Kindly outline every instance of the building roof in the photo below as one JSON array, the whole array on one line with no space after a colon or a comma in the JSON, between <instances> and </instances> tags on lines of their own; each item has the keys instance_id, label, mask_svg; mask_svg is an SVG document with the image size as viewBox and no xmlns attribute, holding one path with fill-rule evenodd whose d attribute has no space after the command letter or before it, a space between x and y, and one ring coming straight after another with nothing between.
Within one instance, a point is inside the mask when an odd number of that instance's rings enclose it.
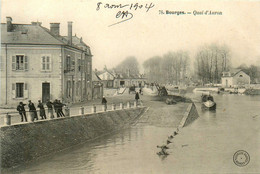
<instances>
[{"instance_id":1,"label":"building roof","mask_svg":"<svg viewBox=\"0 0 260 174\"><path fill-rule=\"evenodd\" d=\"M88 47L89 49L89 46L85 43L83 42L82 38L80 38L75 35L76 36L72 36L72 43L75 45L81 47L79 46L84 47ZM67 40L68 40L68 36L62 36Z\"/></svg>"},{"instance_id":2,"label":"building roof","mask_svg":"<svg viewBox=\"0 0 260 174\"><path fill-rule=\"evenodd\" d=\"M3 23L1 25L1 43L5 43L22 44L50 44L61 45L65 45L67 44L57 37L55 37L45 28L39 25L27 24L12 24L13 28L12 32L7 32L7 24Z\"/></svg>"},{"instance_id":3,"label":"building roof","mask_svg":"<svg viewBox=\"0 0 260 174\"><path fill-rule=\"evenodd\" d=\"M11 32L7 32L7 24L5 23L1 23L1 43L4 44L20 44L41 45L65 45L79 49L84 50L85 50L84 47L89 48L82 40L76 36L72 36L72 45L68 45L68 37L66 36L56 35L52 33L49 29L44 27L38 22L35 22L31 24L16 24L12 23L12 30Z\"/></svg>"},{"instance_id":4,"label":"building roof","mask_svg":"<svg viewBox=\"0 0 260 174\"><path fill-rule=\"evenodd\" d=\"M98 76L93 70L92 72L92 81L101 81L101 80Z\"/></svg>"},{"instance_id":5,"label":"building roof","mask_svg":"<svg viewBox=\"0 0 260 174\"><path fill-rule=\"evenodd\" d=\"M242 71L246 74L243 70L234 68L235 69L230 69L230 70L225 72L230 73L230 75L226 76L224 71L223 75L225 78L225 76L228 77L232 77L236 75L237 74Z\"/></svg>"},{"instance_id":6,"label":"building roof","mask_svg":"<svg viewBox=\"0 0 260 174\"><path fill-rule=\"evenodd\" d=\"M240 69L231 69L230 72L231 76L234 76L241 71L243 70Z\"/></svg>"},{"instance_id":7,"label":"building roof","mask_svg":"<svg viewBox=\"0 0 260 174\"><path fill-rule=\"evenodd\" d=\"M98 76L106 72L107 72L112 75L115 79L143 79L145 78L143 74L135 74L129 73L129 74L124 72L120 72L115 70L109 71L111 70L104 69L104 70L96 72L96 73Z\"/></svg>"}]
</instances>

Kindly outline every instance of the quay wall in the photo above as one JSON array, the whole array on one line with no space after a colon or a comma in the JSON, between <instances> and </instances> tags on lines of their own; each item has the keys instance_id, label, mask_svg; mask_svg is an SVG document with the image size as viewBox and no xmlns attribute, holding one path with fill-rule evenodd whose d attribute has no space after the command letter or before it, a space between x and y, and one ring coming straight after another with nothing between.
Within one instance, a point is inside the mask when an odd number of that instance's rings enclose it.
<instances>
[{"instance_id":1,"label":"quay wall","mask_svg":"<svg viewBox=\"0 0 260 174\"><path fill-rule=\"evenodd\" d=\"M19 165L24 162L28 162L43 156L57 152L87 141L118 130L128 127L140 117L145 110L145 107L137 107L139 108L134 108L112 111L76 116L50 120L39 121L32 123L25 123L1 127L0 129L1 157L1 168L7 168Z\"/></svg>"},{"instance_id":2,"label":"quay wall","mask_svg":"<svg viewBox=\"0 0 260 174\"><path fill-rule=\"evenodd\" d=\"M191 103L188 107L180 123L179 127L183 127L187 126L197 119L199 116L199 115L197 111L196 107L194 103Z\"/></svg>"}]
</instances>

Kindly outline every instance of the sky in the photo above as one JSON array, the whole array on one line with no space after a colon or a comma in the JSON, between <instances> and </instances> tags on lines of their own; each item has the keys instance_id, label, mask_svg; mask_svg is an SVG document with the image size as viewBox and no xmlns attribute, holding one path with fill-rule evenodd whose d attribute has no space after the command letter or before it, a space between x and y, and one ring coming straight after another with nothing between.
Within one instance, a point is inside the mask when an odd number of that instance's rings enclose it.
<instances>
[{"instance_id":1,"label":"sky","mask_svg":"<svg viewBox=\"0 0 260 174\"><path fill-rule=\"evenodd\" d=\"M189 52L192 62L196 53L201 46L213 43L220 44L225 44L230 48L233 67L244 63L248 65L252 64L256 64L260 65L260 1L183 1L179 0L165 1L167 0L160 1L156 0L152 1L113 1L77 0L1 0L1 22L6 23L6 16L11 16L14 23L23 23L28 24L34 21L42 22L43 26L49 28L51 23L56 22L60 23L60 31L61 35L67 35L67 21L73 21L73 33L82 38L85 43L90 46L93 56L93 68L102 69L105 65L109 68L113 68L129 56L135 56L140 64L146 60L154 56L162 56L170 51L184 50ZM166 14L167 10L172 12L177 11L183 11L187 14L182 15L172 14ZM222 15L208 15L209 11L214 11ZM131 4L135 5L138 2L138 9L130 8ZM123 8L110 8L114 5L118 5L121 4ZM122 19L127 21L119 23ZM99 1L101 3L97 9ZM145 7L151 7L149 10Z\"/></svg>"}]
</instances>

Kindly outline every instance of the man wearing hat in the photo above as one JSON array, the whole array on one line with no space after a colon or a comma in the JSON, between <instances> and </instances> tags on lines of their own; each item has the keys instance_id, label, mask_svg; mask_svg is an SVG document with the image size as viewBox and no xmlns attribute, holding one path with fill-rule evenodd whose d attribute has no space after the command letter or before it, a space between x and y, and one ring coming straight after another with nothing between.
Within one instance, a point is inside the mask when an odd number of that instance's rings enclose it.
<instances>
[{"instance_id":1,"label":"man wearing hat","mask_svg":"<svg viewBox=\"0 0 260 174\"><path fill-rule=\"evenodd\" d=\"M40 115L43 121L44 118L45 119L46 119L46 115L43 103L42 104L41 100L38 100L38 106L36 107L40 108Z\"/></svg>"},{"instance_id":2,"label":"man wearing hat","mask_svg":"<svg viewBox=\"0 0 260 174\"><path fill-rule=\"evenodd\" d=\"M27 101L29 102L28 107L29 107L29 111L31 115L31 121L34 121L35 119L38 120L38 117L36 109L34 105L31 101L32 100Z\"/></svg>"},{"instance_id":3,"label":"man wearing hat","mask_svg":"<svg viewBox=\"0 0 260 174\"><path fill-rule=\"evenodd\" d=\"M107 109L107 101L105 97L105 95L104 97L103 95L102 102L101 102L103 106L104 104L105 112Z\"/></svg>"},{"instance_id":4,"label":"man wearing hat","mask_svg":"<svg viewBox=\"0 0 260 174\"><path fill-rule=\"evenodd\" d=\"M23 122L23 116L25 120L25 122L27 122L27 118L25 108L23 107L27 104L23 104L23 102L20 102L18 106L17 105L17 110L19 113L21 117L21 122Z\"/></svg>"},{"instance_id":5,"label":"man wearing hat","mask_svg":"<svg viewBox=\"0 0 260 174\"><path fill-rule=\"evenodd\" d=\"M48 98L46 104L46 105L48 109L48 114L50 119L53 119L54 118L53 111L53 104Z\"/></svg>"}]
</instances>

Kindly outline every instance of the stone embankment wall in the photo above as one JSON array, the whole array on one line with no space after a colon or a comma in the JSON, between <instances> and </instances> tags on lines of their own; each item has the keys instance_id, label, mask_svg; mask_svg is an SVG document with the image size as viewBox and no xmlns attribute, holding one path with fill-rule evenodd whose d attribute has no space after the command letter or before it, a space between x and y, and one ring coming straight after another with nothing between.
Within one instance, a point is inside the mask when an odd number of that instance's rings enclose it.
<instances>
[{"instance_id":1,"label":"stone embankment wall","mask_svg":"<svg viewBox=\"0 0 260 174\"><path fill-rule=\"evenodd\" d=\"M1 127L0 133L1 147L1 168L6 168L18 165L24 162L33 160L40 157L50 154L87 141L112 132L129 126L138 119L140 115L145 111L145 107L138 107L140 108L135 108L90 114L81 116L67 117L58 119L21 124Z\"/></svg>"},{"instance_id":2,"label":"stone embankment wall","mask_svg":"<svg viewBox=\"0 0 260 174\"><path fill-rule=\"evenodd\" d=\"M249 95L260 95L260 89L246 89L246 92L245 90L244 94Z\"/></svg>"},{"instance_id":3,"label":"stone embankment wall","mask_svg":"<svg viewBox=\"0 0 260 174\"><path fill-rule=\"evenodd\" d=\"M197 111L196 106L195 107L194 103L191 103L188 107L181 122L180 123L179 127L184 127L190 124L194 121L199 117L199 115Z\"/></svg>"}]
</instances>

